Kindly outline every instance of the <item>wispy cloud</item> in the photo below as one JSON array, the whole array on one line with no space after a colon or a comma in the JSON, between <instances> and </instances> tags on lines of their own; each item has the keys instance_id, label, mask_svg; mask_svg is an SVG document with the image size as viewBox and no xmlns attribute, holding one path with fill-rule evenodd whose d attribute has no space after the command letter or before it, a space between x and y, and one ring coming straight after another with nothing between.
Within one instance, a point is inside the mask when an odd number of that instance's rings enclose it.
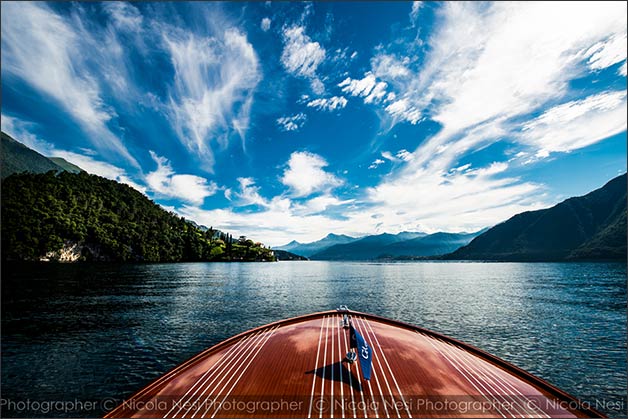
<instances>
[{"instance_id":1,"label":"wispy cloud","mask_svg":"<svg viewBox=\"0 0 628 419\"><path fill-rule=\"evenodd\" d=\"M255 185L255 179L248 177L241 177L237 179L239 186L239 191L234 194L238 200L235 204L238 206L259 205L265 207L269 207L268 201L261 196L259 192L259 187Z\"/></svg>"},{"instance_id":2,"label":"wispy cloud","mask_svg":"<svg viewBox=\"0 0 628 419\"><path fill-rule=\"evenodd\" d=\"M550 165L565 153L582 148L626 130L626 92L621 90L626 72L626 2L561 4L555 3L465 2L413 3L398 11L399 27L390 31L394 39L342 36L353 29L341 27L334 10L323 17L315 2L296 7L288 14L262 6L251 19L240 19L245 7L238 4L167 6L117 2L62 7L52 3L2 3L2 74L9 98L25 84L42 96L41 106L59 102L44 119L74 120L90 138L69 141L59 133L44 140L31 133L44 133L51 126L32 127L14 118L28 115L12 104L3 109L2 125L20 133L16 138L47 155L59 155L93 173L133 185L155 199L166 201L184 216L240 234L257 234L262 241L278 245L288 237L303 241L316 240L331 231L353 235L407 230L444 231L472 230L494 224L518 212L553 204L557 197L544 194L553 187L530 181L522 164ZM300 150L291 142L272 149L263 143L274 128L299 135ZM236 170L219 160L239 140L248 157ZM222 199L205 199L222 190L229 207L210 209ZM380 124L358 114L366 107L376 111ZM326 138L317 138L312 121L323 121ZM148 171L127 164L124 158L147 164ZM176 163L192 155L194 163L180 169ZM206 178L203 170L216 167L216 177ZM62 140L66 147L54 147L52 140Z\"/></svg>"},{"instance_id":3,"label":"wispy cloud","mask_svg":"<svg viewBox=\"0 0 628 419\"><path fill-rule=\"evenodd\" d=\"M304 113L300 113L295 115L289 116L284 116L277 119L276 121L279 127L284 131L296 131L300 129L305 123L307 119L307 117Z\"/></svg>"},{"instance_id":4,"label":"wispy cloud","mask_svg":"<svg viewBox=\"0 0 628 419\"><path fill-rule=\"evenodd\" d=\"M569 19L564 18L565 6L558 3L503 3L479 4L463 2L459 3L443 3L437 12L437 27L428 42L431 46L423 62L411 62L408 56L399 59L393 52L378 50L371 61L371 75L360 80L346 79L343 83L344 88L363 96L372 89L376 78L388 83L388 90L395 93L396 101L385 105L385 110L399 121L418 123L421 114L439 123L447 130L455 132L492 119L513 117L531 112L550 100L562 97L568 92L568 81L581 75L585 66L595 69L605 68L626 59L626 22L626 5L622 3L611 4L575 3L569 6Z\"/></svg>"},{"instance_id":5,"label":"wispy cloud","mask_svg":"<svg viewBox=\"0 0 628 419\"><path fill-rule=\"evenodd\" d=\"M307 106L326 111L333 111L344 108L346 106L347 102L346 98L339 96L335 96L327 98L321 98L315 99L307 103Z\"/></svg>"},{"instance_id":6,"label":"wispy cloud","mask_svg":"<svg viewBox=\"0 0 628 419\"><path fill-rule=\"evenodd\" d=\"M384 108L386 112L387 112L397 120L406 120L412 124L416 124L421 121L422 117L422 113L418 108L413 105L411 105L411 101L407 98L403 98L395 101Z\"/></svg>"},{"instance_id":7,"label":"wispy cloud","mask_svg":"<svg viewBox=\"0 0 628 419\"><path fill-rule=\"evenodd\" d=\"M398 151L395 155L388 151L383 151L381 154L382 157L390 161L395 162L409 161L413 159L413 154L404 149Z\"/></svg>"},{"instance_id":8,"label":"wispy cloud","mask_svg":"<svg viewBox=\"0 0 628 419\"><path fill-rule=\"evenodd\" d=\"M360 80L346 79L341 87L364 96L374 87L376 75L386 81L396 94L396 100L380 106L399 121L418 123L425 117L437 122L443 127L439 132L422 143L411 153L407 151L397 156L381 153L384 158L405 163L369 191L365 200L371 214L381 214L381 229L420 228L427 230L469 230L485 226L524 210L538 208L549 203L542 186L508 174L511 168L505 161L498 161L484 168L452 170L463 156L506 138L519 143L521 147L534 147L541 157L551 152L568 151L589 145L626 129L626 92L609 92L566 102L532 118L527 116L550 103L555 104L570 95L569 81L591 69L607 67L621 61L620 45L626 33L625 3L617 3L603 7L590 3L570 5L570 19L563 19L564 6L556 3L496 3L492 4L444 3L440 9L437 28L430 41L431 48L420 68L413 67L413 63L400 61L380 50L371 62L373 75ZM378 225L356 214L351 219L374 228Z\"/></svg>"},{"instance_id":9,"label":"wispy cloud","mask_svg":"<svg viewBox=\"0 0 628 419\"><path fill-rule=\"evenodd\" d=\"M415 25L418 18L419 12L423 5L423 1L413 1L412 4L410 15L410 19L414 26L414 23Z\"/></svg>"},{"instance_id":10,"label":"wispy cloud","mask_svg":"<svg viewBox=\"0 0 628 419\"><path fill-rule=\"evenodd\" d=\"M115 2L107 2L103 3L103 7L105 10L112 18L116 27L125 30L136 31L140 30L143 22L143 17L137 8L131 4L126 2L117 1Z\"/></svg>"},{"instance_id":11,"label":"wispy cloud","mask_svg":"<svg viewBox=\"0 0 628 419\"><path fill-rule=\"evenodd\" d=\"M2 70L3 76L17 77L23 80L35 89L55 99L84 129L95 147L105 153L115 153L138 167L137 162L118 137L108 128L108 123L118 115L104 101L98 80L93 76L91 70L94 66L89 59L100 62L101 57L93 53L92 45L99 43L90 33L86 32L66 18L59 15L42 3L29 3L3 2L1 6L2 10Z\"/></svg>"},{"instance_id":12,"label":"wispy cloud","mask_svg":"<svg viewBox=\"0 0 628 419\"><path fill-rule=\"evenodd\" d=\"M1 115L1 130L30 148L47 157L60 157L77 166L91 174L94 174L129 185L141 192L146 194L146 187L134 182L124 169L107 162L95 158L92 151L85 149L83 154L57 148L51 143L39 137L32 132L37 126L33 123L26 121L4 114Z\"/></svg>"},{"instance_id":13,"label":"wispy cloud","mask_svg":"<svg viewBox=\"0 0 628 419\"><path fill-rule=\"evenodd\" d=\"M412 160L413 156L412 153L411 153L404 149L401 150L396 153L396 157L404 161L408 161Z\"/></svg>"},{"instance_id":14,"label":"wispy cloud","mask_svg":"<svg viewBox=\"0 0 628 419\"><path fill-rule=\"evenodd\" d=\"M215 36L206 37L175 30L164 33L164 41L168 49L175 71L174 87L172 92L171 105L172 109L171 118L181 141L188 149L203 158L207 168L212 169L214 162L214 150L211 143L215 141L222 148L227 147L231 134L236 133L242 138L247 129L252 98L255 89L261 78L257 54L243 33L235 29L229 29Z\"/></svg>"},{"instance_id":15,"label":"wispy cloud","mask_svg":"<svg viewBox=\"0 0 628 419\"><path fill-rule=\"evenodd\" d=\"M287 164L288 166L285 170L281 179L282 183L290 188L293 196L301 197L308 196L316 192L327 191L332 188L340 185L342 181L332 174L323 169L328 166L327 161L319 155L308 152L293 152Z\"/></svg>"},{"instance_id":16,"label":"wispy cloud","mask_svg":"<svg viewBox=\"0 0 628 419\"><path fill-rule=\"evenodd\" d=\"M370 72L367 72L362 79L355 79L347 78L337 85L342 88L342 91L351 95L363 97L365 103L379 103L386 95L387 82L377 81L375 75Z\"/></svg>"},{"instance_id":17,"label":"wispy cloud","mask_svg":"<svg viewBox=\"0 0 628 419\"><path fill-rule=\"evenodd\" d=\"M305 27L296 25L283 28L284 48L281 57L281 61L286 70L293 75L309 79L311 83L313 91L318 94L323 93L324 87L316 73L318 66L324 61L326 52L324 48L317 42L311 40L309 36L305 34Z\"/></svg>"},{"instance_id":18,"label":"wispy cloud","mask_svg":"<svg viewBox=\"0 0 628 419\"><path fill-rule=\"evenodd\" d=\"M571 101L551 108L538 117L524 124L520 139L536 147L538 157L545 157L554 152L567 152L585 147L626 130L627 126L626 117L627 112L626 91L616 91L593 95L581 100Z\"/></svg>"},{"instance_id":19,"label":"wispy cloud","mask_svg":"<svg viewBox=\"0 0 628 419\"><path fill-rule=\"evenodd\" d=\"M261 29L265 32L269 30L271 25L271 19L267 18L269 17L264 17L261 21L260 25Z\"/></svg>"},{"instance_id":20,"label":"wispy cloud","mask_svg":"<svg viewBox=\"0 0 628 419\"><path fill-rule=\"evenodd\" d=\"M385 162L384 160L380 159L376 159L369 165L368 169L375 169L382 164L386 163Z\"/></svg>"},{"instance_id":21,"label":"wispy cloud","mask_svg":"<svg viewBox=\"0 0 628 419\"><path fill-rule=\"evenodd\" d=\"M546 205L540 186L529 182L521 182L517 177L495 177L507 169L504 162L498 162L474 171L437 173L428 169L405 173L394 180L384 182L368 191L368 201L373 204L369 212L380 215L381 229L385 231L419 230L428 232L441 231L470 231L494 224L496 220L504 220L517 213L527 210L537 209ZM361 221L363 226L369 226L373 229L378 228L374 220L364 219ZM362 217L358 213L354 218L353 222Z\"/></svg>"},{"instance_id":22,"label":"wispy cloud","mask_svg":"<svg viewBox=\"0 0 628 419\"><path fill-rule=\"evenodd\" d=\"M198 176L187 174L176 174L167 159L159 156L151 150L150 154L157 166L156 170L151 172L146 175L145 179L148 186L153 192L162 197L171 198L176 198L182 201L197 205L202 205L204 199L216 193L218 189L217 185L213 182L208 182L207 179Z\"/></svg>"},{"instance_id":23,"label":"wispy cloud","mask_svg":"<svg viewBox=\"0 0 628 419\"><path fill-rule=\"evenodd\" d=\"M406 78L413 75L409 67L410 62L410 58L406 56L400 59L393 55L384 52L380 52L373 56L371 60L371 65L374 75L380 79L391 80L405 79Z\"/></svg>"},{"instance_id":24,"label":"wispy cloud","mask_svg":"<svg viewBox=\"0 0 628 419\"><path fill-rule=\"evenodd\" d=\"M443 125L443 130L415 151L417 165L426 162L435 154L440 154L443 164L467 152L489 144L509 135L529 142L529 134L517 137L522 124L512 118L522 118L546 103L557 100L569 94L568 83L572 78L580 76L585 68L585 53L593 44L626 32L626 4L614 3L600 7L591 3L576 3L570 10L570 19L561 19L563 11L562 5L556 3L496 4L487 10L468 3L454 5L449 2L443 12L444 24L433 41L435 48L424 70L417 79L417 90L408 97L410 101L420 105L425 102L417 96L421 92L432 102L443 104L432 107L432 118ZM557 119L557 132L564 128L564 120ZM461 14L465 14L467 26L458 24ZM531 21L535 22L535 30L523 30ZM618 124L614 123L609 132L613 132ZM469 31L475 31L477 36L469 36ZM553 128L549 125L545 125L549 133ZM469 39L474 39L472 46Z\"/></svg>"},{"instance_id":25,"label":"wispy cloud","mask_svg":"<svg viewBox=\"0 0 628 419\"><path fill-rule=\"evenodd\" d=\"M302 203L292 203L291 210L295 215L306 216L323 213L332 207L337 207L344 206L353 202L353 200L341 200L330 194L323 194L323 195L312 198Z\"/></svg>"},{"instance_id":26,"label":"wispy cloud","mask_svg":"<svg viewBox=\"0 0 628 419\"><path fill-rule=\"evenodd\" d=\"M589 67L594 70L603 69L626 60L628 46L626 34L618 34L616 33L606 40L597 43L588 50L584 55L589 57L588 62Z\"/></svg>"},{"instance_id":27,"label":"wispy cloud","mask_svg":"<svg viewBox=\"0 0 628 419\"><path fill-rule=\"evenodd\" d=\"M626 11L626 4L617 3L614 7L604 7L591 3L575 3L570 6L570 19L564 19L564 5L557 3L498 3L487 10L467 3L463 4L448 4L444 11L445 26L440 32L426 72L422 72L416 94L423 91L427 97L448 100L434 112L434 119L450 130L461 129L501 116L510 117L527 113L553 98L561 97L567 92L568 82L582 71L580 53L594 43L607 38L609 34L626 33L626 18L618 15ZM467 18L468 25L460 25L458 20L464 14ZM522 30L534 21L534 30ZM419 87L429 82L425 90ZM484 106L474 106L481 102Z\"/></svg>"},{"instance_id":28,"label":"wispy cloud","mask_svg":"<svg viewBox=\"0 0 628 419\"><path fill-rule=\"evenodd\" d=\"M34 124L3 113L2 113L0 118L1 124L1 130L16 140L30 148L45 156L51 156L51 150L55 150L53 144L43 140L30 131L34 128Z\"/></svg>"},{"instance_id":29,"label":"wispy cloud","mask_svg":"<svg viewBox=\"0 0 628 419\"><path fill-rule=\"evenodd\" d=\"M241 235L251 236L254 240L262 240L266 244L276 246L283 244L292 239L304 242L318 240L324 237L328 231L345 232L347 222L332 219L322 214L305 215L290 209L289 202L283 200L275 206L262 211L252 212L237 212L230 209L222 209L204 210L198 207L190 206L184 206L176 210L181 215L204 225L214 225L231 232L234 236Z\"/></svg>"}]
</instances>

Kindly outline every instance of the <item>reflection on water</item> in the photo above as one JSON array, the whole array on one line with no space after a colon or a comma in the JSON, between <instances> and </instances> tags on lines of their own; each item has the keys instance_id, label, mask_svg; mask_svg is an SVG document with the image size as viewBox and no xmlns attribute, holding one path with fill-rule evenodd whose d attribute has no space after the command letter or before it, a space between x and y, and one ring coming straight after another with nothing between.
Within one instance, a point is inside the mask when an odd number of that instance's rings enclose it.
<instances>
[{"instance_id":1,"label":"reflection on water","mask_svg":"<svg viewBox=\"0 0 628 419\"><path fill-rule=\"evenodd\" d=\"M3 265L2 279L2 398L14 401L64 400L94 402L95 406L78 404L79 410L45 412L3 409L2 416L95 416L114 406L101 402L110 398L121 400L191 356L234 334L280 319L335 308L344 303L353 309L408 322L458 338L503 358L543 378L573 394L589 400L600 399L617 402L603 410L612 415L623 415L619 401L624 401L626 383L626 264L494 263L414 263L282 262L237 264L73 265Z\"/></svg>"}]
</instances>

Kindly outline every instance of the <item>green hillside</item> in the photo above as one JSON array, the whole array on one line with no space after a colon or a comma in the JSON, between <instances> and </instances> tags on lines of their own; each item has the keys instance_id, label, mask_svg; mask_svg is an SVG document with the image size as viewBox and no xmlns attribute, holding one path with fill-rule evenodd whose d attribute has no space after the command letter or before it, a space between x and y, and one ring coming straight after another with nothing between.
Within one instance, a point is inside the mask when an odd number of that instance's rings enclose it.
<instances>
[{"instance_id":1,"label":"green hillside","mask_svg":"<svg viewBox=\"0 0 628 419\"><path fill-rule=\"evenodd\" d=\"M381 248L381 254L386 256L395 258L411 256L433 256L447 254L469 243L475 237L481 232L471 233L449 233L440 232L413 239L391 244Z\"/></svg>"},{"instance_id":2,"label":"green hillside","mask_svg":"<svg viewBox=\"0 0 628 419\"><path fill-rule=\"evenodd\" d=\"M75 165L60 157L48 157L50 158L47 158L60 167L64 170L73 173L78 173L84 170Z\"/></svg>"},{"instance_id":3,"label":"green hillside","mask_svg":"<svg viewBox=\"0 0 628 419\"><path fill-rule=\"evenodd\" d=\"M1 132L0 151L1 176L3 179L12 174L25 172L38 173L44 173L51 170L58 171L65 169L46 157L27 147L3 132Z\"/></svg>"},{"instance_id":4,"label":"green hillside","mask_svg":"<svg viewBox=\"0 0 628 419\"><path fill-rule=\"evenodd\" d=\"M184 219L166 211L130 186L84 172L76 173L50 171L44 174L15 174L1 180L2 260L50 260L167 262L190 261L259 261L275 259L270 249L243 237L235 241L228 235L211 229L204 231Z\"/></svg>"},{"instance_id":5,"label":"green hillside","mask_svg":"<svg viewBox=\"0 0 628 419\"><path fill-rule=\"evenodd\" d=\"M627 178L625 174L613 179L602 187L583 196L568 199L551 208L521 213L504 222L497 225L474 239L471 243L444 257L450 259L529 261L580 260L625 260L627 247L626 226L626 196Z\"/></svg>"}]
</instances>

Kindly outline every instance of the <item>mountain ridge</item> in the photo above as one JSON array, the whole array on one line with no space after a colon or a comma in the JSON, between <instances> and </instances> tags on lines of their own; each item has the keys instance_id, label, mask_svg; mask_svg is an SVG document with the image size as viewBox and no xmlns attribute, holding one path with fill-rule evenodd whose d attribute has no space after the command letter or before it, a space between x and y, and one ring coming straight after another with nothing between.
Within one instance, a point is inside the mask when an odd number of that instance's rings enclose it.
<instances>
[{"instance_id":1,"label":"mountain ridge","mask_svg":"<svg viewBox=\"0 0 628 419\"><path fill-rule=\"evenodd\" d=\"M384 233L364 237L351 243L334 245L311 256L311 260L374 260L384 258L394 258L404 256L436 256L450 252L467 243L479 233L447 233L441 232L430 234L419 232L401 232L397 234Z\"/></svg>"},{"instance_id":2,"label":"mountain ridge","mask_svg":"<svg viewBox=\"0 0 628 419\"><path fill-rule=\"evenodd\" d=\"M289 243L285 245L272 247L274 249L287 251L301 256L308 257L324 249L337 244L349 243L359 239L349 236L330 233L323 238L317 241L308 243L301 243L295 240L293 240Z\"/></svg>"},{"instance_id":3,"label":"mountain ridge","mask_svg":"<svg viewBox=\"0 0 628 419\"><path fill-rule=\"evenodd\" d=\"M236 240L226 233L199 225L166 210L135 189L127 185L86 172L64 159L56 158L57 164L2 132L1 227L2 261L49 261L72 262L86 261L119 262L237 261L272 261L277 260L270 249L243 236Z\"/></svg>"},{"instance_id":4,"label":"mountain ridge","mask_svg":"<svg viewBox=\"0 0 628 419\"><path fill-rule=\"evenodd\" d=\"M4 132L1 132L0 157L1 178L3 179L15 173L21 173L25 172L32 173L45 173L51 170L58 172L65 171L76 173L84 170L60 157L47 157L28 147Z\"/></svg>"},{"instance_id":5,"label":"mountain ridge","mask_svg":"<svg viewBox=\"0 0 628 419\"><path fill-rule=\"evenodd\" d=\"M582 196L569 198L549 208L520 213L497 225L475 238L467 245L443 257L443 259L460 260L533 261L584 260L626 260L626 173L612 179L601 187Z\"/></svg>"}]
</instances>

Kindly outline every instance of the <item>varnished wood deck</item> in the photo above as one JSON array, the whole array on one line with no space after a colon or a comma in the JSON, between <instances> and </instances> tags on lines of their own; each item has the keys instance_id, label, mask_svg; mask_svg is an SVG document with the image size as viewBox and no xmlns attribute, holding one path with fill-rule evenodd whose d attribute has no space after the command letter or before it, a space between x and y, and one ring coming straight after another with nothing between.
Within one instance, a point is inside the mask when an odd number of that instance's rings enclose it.
<instances>
[{"instance_id":1,"label":"varnished wood deck","mask_svg":"<svg viewBox=\"0 0 628 419\"><path fill-rule=\"evenodd\" d=\"M600 416L599 412L588 409L573 398L543 381L499 359L467 345L433 332L390 320L361 313L350 312L353 324L373 349L373 373L370 381L363 380L358 363L350 365L342 360L349 349L349 332L342 327L342 313L329 311L278 322L240 334L198 355L154 382L109 413L107 417L174 417L178 418L219 417L380 417L583 417Z\"/></svg>"}]
</instances>

